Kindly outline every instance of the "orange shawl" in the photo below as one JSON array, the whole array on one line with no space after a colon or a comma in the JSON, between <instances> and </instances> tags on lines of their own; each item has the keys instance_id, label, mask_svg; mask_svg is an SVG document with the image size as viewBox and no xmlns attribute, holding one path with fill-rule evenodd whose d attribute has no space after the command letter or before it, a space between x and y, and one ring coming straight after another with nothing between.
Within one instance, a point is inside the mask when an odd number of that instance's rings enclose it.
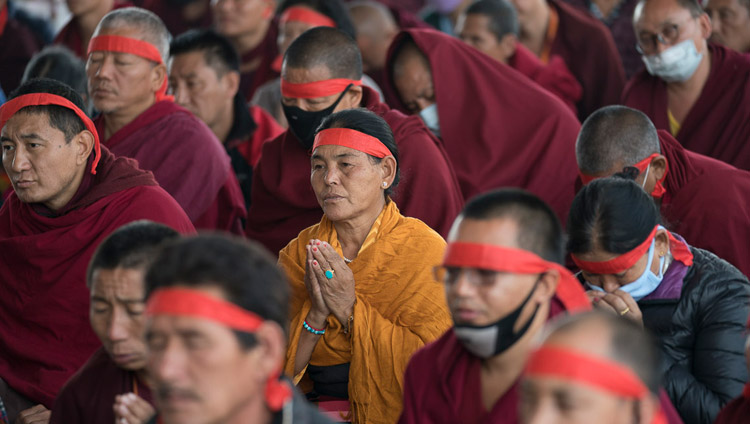
<instances>
[{"instance_id":1,"label":"orange shawl","mask_svg":"<svg viewBox=\"0 0 750 424\"><path fill-rule=\"evenodd\" d=\"M371 229L357 257L349 264L355 279L356 302L350 338L342 332L342 326L333 315L329 316L325 335L318 341L309 363L318 366L328 366L350 362L349 383L348 387L353 423L395 423L402 409L403 374L411 355L424 345L436 339L452 326L452 322L445 300L444 289L432 276L432 268L441 263L446 243L440 236L421 221L401 215L394 202L389 201ZM286 272L292 290L290 335L285 372L290 376L294 371L295 358L303 321L312 307L304 282L306 254L305 246L311 238L327 241L341 256L342 252L333 223L324 216L320 223L304 230L280 252L279 264ZM295 379L296 384L306 372L302 371Z\"/></svg>"}]
</instances>

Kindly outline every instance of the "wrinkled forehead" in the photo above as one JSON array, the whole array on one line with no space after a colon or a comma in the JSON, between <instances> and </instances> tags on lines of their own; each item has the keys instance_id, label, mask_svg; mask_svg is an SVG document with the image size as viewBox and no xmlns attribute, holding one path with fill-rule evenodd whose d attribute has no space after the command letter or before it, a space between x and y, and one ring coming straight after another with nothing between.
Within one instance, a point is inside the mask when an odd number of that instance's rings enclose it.
<instances>
[{"instance_id":1,"label":"wrinkled forehead","mask_svg":"<svg viewBox=\"0 0 750 424\"><path fill-rule=\"evenodd\" d=\"M49 114L38 107L30 106L21 109L12 116L3 126L0 132L0 136L7 137L11 131L18 132L38 132L42 131L48 134L55 133L64 139L64 133L52 125L49 118Z\"/></svg>"},{"instance_id":2,"label":"wrinkled forehead","mask_svg":"<svg viewBox=\"0 0 750 424\"><path fill-rule=\"evenodd\" d=\"M314 66L297 68L287 66L285 61L281 71L282 78L287 81L294 84L302 84L332 79L332 75L330 70L327 66L320 64Z\"/></svg>"}]
</instances>

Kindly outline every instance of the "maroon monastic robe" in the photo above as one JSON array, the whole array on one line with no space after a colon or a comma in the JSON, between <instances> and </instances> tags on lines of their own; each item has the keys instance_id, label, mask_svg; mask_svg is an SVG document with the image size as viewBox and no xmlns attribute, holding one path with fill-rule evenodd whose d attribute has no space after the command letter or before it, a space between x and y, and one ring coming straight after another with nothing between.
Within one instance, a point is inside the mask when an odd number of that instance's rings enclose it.
<instances>
[{"instance_id":1,"label":"maroon monastic robe","mask_svg":"<svg viewBox=\"0 0 750 424\"><path fill-rule=\"evenodd\" d=\"M717 417L713 424L746 424L750 418L750 383L745 385L745 387L742 396L732 401L723 408Z\"/></svg>"},{"instance_id":2,"label":"maroon monastic robe","mask_svg":"<svg viewBox=\"0 0 750 424\"><path fill-rule=\"evenodd\" d=\"M53 43L62 45L69 49L77 56L81 58L86 58L85 49L88 45L88 42L84 43L75 17L72 17L67 23L59 32L55 37ZM112 10L127 7L131 7L134 5L129 2L122 2L116 1Z\"/></svg>"},{"instance_id":3,"label":"maroon monastic robe","mask_svg":"<svg viewBox=\"0 0 750 424\"><path fill-rule=\"evenodd\" d=\"M554 0L548 0L549 5L558 13L559 25L550 52L551 57L556 55L562 57L570 70L580 83L583 89L583 97L578 103L578 116L582 121L600 107L619 103L621 93L625 83L624 69L617 49L611 34L607 27L595 18L571 5Z\"/></svg>"},{"instance_id":4,"label":"maroon monastic robe","mask_svg":"<svg viewBox=\"0 0 750 424\"><path fill-rule=\"evenodd\" d=\"M575 193L577 170L574 148L580 125L575 115L561 101L520 74L459 40L434 30L411 29L400 33L390 48L387 69L393 69L393 50L404 37L411 37L431 63L435 96L439 117L442 141L466 200L486 191L502 187L519 187L531 191L550 205L564 223ZM392 104L403 111L407 110L395 93L394 85L389 81L384 90L391 94Z\"/></svg>"},{"instance_id":5,"label":"maroon monastic robe","mask_svg":"<svg viewBox=\"0 0 750 424\"><path fill-rule=\"evenodd\" d=\"M52 216L42 215L44 206L22 203L13 192L0 210L0 307L0 377L19 393L50 408L59 389L100 345L89 324L89 294L86 284L86 270L94 250L104 238L124 224L138 220L147 219L165 224L183 233L194 232L193 226L179 205L156 182L151 173L139 169L133 160L115 157L102 145L102 157L95 176L87 172L76 194L69 204Z\"/></svg>"},{"instance_id":6,"label":"maroon monastic robe","mask_svg":"<svg viewBox=\"0 0 750 424\"><path fill-rule=\"evenodd\" d=\"M516 46L516 52L508 61L508 65L521 73L535 82L540 86L556 96L572 109L573 113L577 113L576 104L582 97L582 88L579 82L572 74L561 57L557 56L552 57L549 63L545 64L522 44L519 41Z\"/></svg>"},{"instance_id":7,"label":"maroon monastic robe","mask_svg":"<svg viewBox=\"0 0 750 424\"><path fill-rule=\"evenodd\" d=\"M310 183L310 155L289 130L280 136L265 143L260 161L257 165L253 176L252 199L248 217L248 237L259 241L272 252L277 253L304 229L319 222L323 214ZM379 102L377 93L364 85L361 105L383 117L392 129L399 151L399 164L401 179L393 198L403 215L418 218L445 236L462 207L463 201L454 173L439 143L417 116L406 116Z\"/></svg>"},{"instance_id":8,"label":"maroon monastic robe","mask_svg":"<svg viewBox=\"0 0 750 424\"><path fill-rule=\"evenodd\" d=\"M206 3L206 9L199 19L192 22L186 21L183 17L179 7L166 0L145 0L141 7L151 11L161 18L167 28L173 36L177 36L191 29L204 28L210 28L213 24L213 16L210 4L210 0L197 0Z\"/></svg>"},{"instance_id":9,"label":"maroon monastic robe","mask_svg":"<svg viewBox=\"0 0 750 424\"><path fill-rule=\"evenodd\" d=\"M271 23L264 38L258 46L247 52L241 54L241 78L239 91L244 94L246 101L250 102L256 90L265 83L279 76L278 72L272 69L272 63L278 55L277 37L278 31L277 23L274 19ZM257 62L260 64L253 70L245 70L245 65Z\"/></svg>"},{"instance_id":10,"label":"maroon monastic robe","mask_svg":"<svg viewBox=\"0 0 750 424\"><path fill-rule=\"evenodd\" d=\"M30 60L44 45L43 41L38 38L31 29L23 23L9 15L7 5L4 1L4 6L0 7L0 86L7 95L17 88L21 80L27 64Z\"/></svg>"},{"instance_id":11,"label":"maroon monastic robe","mask_svg":"<svg viewBox=\"0 0 750 424\"><path fill-rule=\"evenodd\" d=\"M750 194L750 172L738 169L722 162L687 150L666 131L660 130L659 135L662 155L666 157L668 164L668 170L664 184L666 192L662 199L661 210L663 217L672 230L682 236L694 246L711 251L734 265L746 275L750 276Z\"/></svg>"},{"instance_id":12,"label":"maroon monastic robe","mask_svg":"<svg viewBox=\"0 0 750 424\"><path fill-rule=\"evenodd\" d=\"M676 138L686 149L715 158L745 170L750 170L750 56L738 53L719 45L708 43L711 54L711 67L708 79L699 97L682 123ZM630 81L625 89L622 100L623 104L642 111L647 114L657 128L669 131L667 86L664 81L647 73L644 69Z\"/></svg>"},{"instance_id":13,"label":"maroon monastic robe","mask_svg":"<svg viewBox=\"0 0 750 424\"><path fill-rule=\"evenodd\" d=\"M246 217L244 199L235 175L231 168L229 157L221 143L206 125L183 108L168 100L164 100L156 103L110 137L105 139L105 116L101 115L95 122L102 142L116 155L136 159L141 168L152 171L159 184L177 200L198 229L212 229L223 230L236 234L244 234L243 221Z\"/></svg>"},{"instance_id":14,"label":"maroon monastic robe","mask_svg":"<svg viewBox=\"0 0 750 424\"><path fill-rule=\"evenodd\" d=\"M149 388L144 382L138 379L135 372L119 368L112 360L104 348L100 348L91 357L82 368L78 370L63 387L54 403L50 424L65 424L69 423L88 424L115 423L115 418L113 407L115 400L115 396L135 392L155 408L153 397Z\"/></svg>"}]
</instances>

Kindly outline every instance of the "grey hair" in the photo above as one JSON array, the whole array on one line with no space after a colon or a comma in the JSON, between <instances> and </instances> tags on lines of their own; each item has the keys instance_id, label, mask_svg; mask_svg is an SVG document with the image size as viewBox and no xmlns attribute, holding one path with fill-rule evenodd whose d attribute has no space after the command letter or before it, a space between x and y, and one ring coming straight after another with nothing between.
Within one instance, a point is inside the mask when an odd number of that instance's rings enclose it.
<instances>
[{"instance_id":1,"label":"grey hair","mask_svg":"<svg viewBox=\"0 0 750 424\"><path fill-rule=\"evenodd\" d=\"M144 9L136 7L130 7L113 10L104 16L97 26L93 36L97 36L103 29L132 28L139 29L137 38L155 46L159 52L162 59L162 62L166 64L169 56L169 45L171 41L171 35L162 20L154 13Z\"/></svg>"}]
</instances>

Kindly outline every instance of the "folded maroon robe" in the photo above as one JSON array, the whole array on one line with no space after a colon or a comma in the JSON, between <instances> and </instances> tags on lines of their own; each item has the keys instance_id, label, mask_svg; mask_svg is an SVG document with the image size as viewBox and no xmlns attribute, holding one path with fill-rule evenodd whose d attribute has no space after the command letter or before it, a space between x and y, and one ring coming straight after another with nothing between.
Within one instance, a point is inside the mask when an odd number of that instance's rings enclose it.
<instances>
[{"instance_id":1,"label":"folded maroon robe","mask_svg":"<svg viewBox=\"0 0 750 424\"><path fill-rule=\"evenodd\" d=\"M95 122L100 137L104 143L115 155L129 157L137 160L141 168L152 171L159 184L178 201L197 228L225 230L235 234L243 234L243 221L246 217L244 202L236 177L231 168L229 157L221 143L206 125L183 108L168 100L164 100L156 103L108 139L105 138L105 118L102 114Z\"/></svg>"},{"instance_id":2,"label":"folded maroon robe","mask_svg":"<svg viewBox=\"0 0 750 424\"><path fill-rule=\"evenodd\" d=\"M265 83L279 76L278 72L274 71L271 66L273 61L278 55L277 37L278 29L275 19L270 25L265 37L257 47L241 55L241 78L239 91L244 95L247 102L250 102L256 90ZM245 70L245 65L255 63L257 60L258 64L253 70Z\"/></svg>"},{"instance_id":3,"label":"folded maroon robe","mask_svg":"<svg viewBox=\"0 0 750 424\"><path fill-rule=\"evenodd\" d=\"M698 99L682 123L676 138L686 149L715 158L745 170L750 170L750 56L738 53L719 45L708 43L711 54L711 67L708 79ZM624 91L622 100L625 105L642 111L650 117L657 129L663 129L669 131L667 87L664 81L647 73L644 69L630 81Z\"/></svg>"},{"instance_id":4,"label":"folded maroon robe","mask_svg":"<svg viewBox=\"0 0 750 424\"><path fill-rule=\"evenodd\" d=\"M580 125L576 117L564 103L519 73L483 54L457 39L433 30L410 29L398 34L388 54L387 69L393 69L393 48L405 37L410 36L428 58L431 65L443 145L455 171L465 200L487 191L502 187L519 187L531 191L550 205L564 223L575 193L577 170L574 148ZM387 75L387 83L384 89L391 96L393 106L406 112L406 108L395 93L391 75Z\"/></svg>"},{"instance_id":5,"label":"folded maroon robe","mask_svg":"<svg viewBox=\"0 0 750 424\"><path fill-rule=\"evenodd\" d=\"M183 233L193 232L194 228L185 214L171 196L158 186L151 173L139 169L133 160L115 157L102 145L102 156L96 175L86 174L79 190L70 203L59 211L63 215L45 216L38 213L42 206L22 203L13 192L0 210L0 271L0 353L0 377L21 394L50 408L59 389L100 344L89 325L89 294L86 284L86 269L94 250L103 239L122 225L136 220L147 219L165 224Z\"/></svg>"},{"instance_id":6,"label":"folded maroon robe","mask_svg":"<svg viewBox=\"0 0 750 424\"><path fill-rule=\"evenodd\" d=\"M276 254L302 230L319 222L323 213L318 203L310 182L310 155L289 130L280 136L264 144L261 158L254 171L251 204L248 216L248 227L247 236L260 242ZM455 176L438 141L434 138L418 117L404 115L379 102L377 93L365 85L361 105L381 116L392 128L399 151L401 179L393 198L403 215L418 218L445 236L462 207L463 201Z\"/></svg>"},{"instance_id":7,"label":"folded maroon robe","mask_svg":"<svg viewBox=\"0 0 750 424\"><path fill-rule=\"evenodd\" d=\"M748 252L750 245L750 172L741 170L717 160L687 150L666 131L660 129L659 134L662 155L666 157L669 167L664 184L666 192L662 199L661 212L666 222L673 231L683 236L691 245L708 250L731 263L746 275L750 276L750 256Z\"/></svg>"},{"instance_id":8,"label":"folded maroon robe","mask_svg":"<svg viewBox=\"0 0 750 424\"><path fill-rule=\"evenodd\" d=\"M77 56L85 60L87 56L84 47L79 27L76 22L76 18L72 17L55 37L53 43L62 45L69 49ZM133 4L129 2L124 2L116 1L112 10L133 6Z\"/></svg>"},{"instance_id":9,"label":"folded maroon robe","mask_svg":"<svg viewBox=\"0 0 750 424\"><path fill-rule=\"evenodd\" d=\"M557 12L559 19L558 30L549 55L562 57L570 70L580 83L583 89L583 97L578 103L578 116L582 121L597 109L607 105L618 104L625 82L625 72L616 46L608 28L594 17L570 5L554 0L548 0L549 5Z\"/></svg>"},{"instance_id":10,"label":"folded maroon robe","mask_svg":"<svg viewBox=\"0 0 750 424\"><path fill-rule=\"evenodd\" d=\"M137 378L135 372L119 368L112 360L104 348L99 348L63 387L55 401L49 424L64 424L68 423L87 424L114 423L115 419L113 408L115 401L115 396L135 392L155 408L153 397L148 386Z\"/></svg>"},{"instance_id":11,"label":"folded maroon robe","mask_svg":"<svg viewBox=\"0 0 750 424\"><path fill-rule=\"evenodd\" d=\"M573 112L577 113L576 103L582 98L582 88L579 82L572 74L561 57L554 55L546 65L522 44L519 41L516 46L516 52L508 61L509 66L526 76L557 97L570 107Z\"/></svg>"}]
</instances>

